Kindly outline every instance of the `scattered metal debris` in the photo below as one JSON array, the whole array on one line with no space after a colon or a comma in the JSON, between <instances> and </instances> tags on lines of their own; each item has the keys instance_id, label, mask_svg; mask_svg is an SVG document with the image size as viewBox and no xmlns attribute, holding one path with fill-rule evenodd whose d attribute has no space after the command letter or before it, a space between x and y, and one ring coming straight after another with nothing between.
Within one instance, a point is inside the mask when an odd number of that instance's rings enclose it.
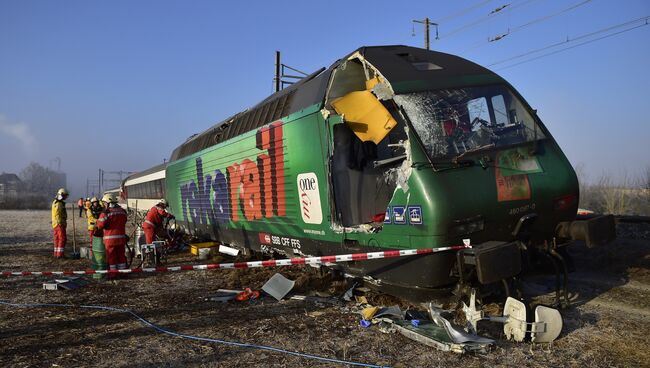
<instances>
[{"instance_id":1,"label":"scattered metal debris","mask_svg":"<svg viewBox=\"0 0 650 368\"><path fill-rule=\"evenodd\" d=\"M469 306L464 304L462 308L467 320L467 329L476 334L477 322L481 320L504 323L504 333L509 340L521 342L525 339L526 333L530 333L532 342L539 343L549 343L553 341L560 335L563 323L559 310L543 306L537 306L535 310L535 321L531 323L527 322L526 313L526 307L524 303L511 297L506 298L502 317L485 316L482 310L476 310L475 295L475 290L472 290L470 297L470 302Z\"/></svg>"},{"instance_id":2,"label":"scattered metal debris","mask_svg":"<svg viewBox=\"0 0 650 368\"><path fill-rule=\"evenodd\" d=\"M55 279L54 281L50 282L43 283L43 290L71 290L79 288L86 285L90 282L84 278L76 277L67 277L60 279Z\"/></svg>"},{"instance_id":3,"label":"scattered metal debris","mask_svg":"<svg viewBox=\"0 0 650 368\"><path fill-rule=\"evenodd\" d=\"M295 284L295 281L289 280L279 273L275 273L262 287L262 290L273 297L279 301L283 299L293 288Z\"/></svg>"}]
</instances>

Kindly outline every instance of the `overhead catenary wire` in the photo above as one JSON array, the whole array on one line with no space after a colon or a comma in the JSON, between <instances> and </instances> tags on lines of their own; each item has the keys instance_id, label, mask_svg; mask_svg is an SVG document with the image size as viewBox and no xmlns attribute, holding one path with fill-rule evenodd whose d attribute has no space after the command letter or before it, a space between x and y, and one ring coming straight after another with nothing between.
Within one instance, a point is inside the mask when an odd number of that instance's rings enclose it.
<instances>
[{"instance_id":1,"label":"overhead catenary wire","mask_svg":"<svg viewBox=\"0 0 650 368\"><path fill-rule=\"evenodd\" d=\"M513 64L500 68L495 70L502 70L506 69L529 62L549 56L581 46L591 43L617 35L631 31L635 29L643 27L649 25L646 18L646 23L638 25L637 26L620 31L602 36L595 39L590 40L568 47L558 50L542 55L535 57Z\"/></svg>"},{"instance_id":2,"label":"overhead catenary wire","mask_svg":"<svg viewBox=\"0 0 650 368\"><path fill-rule=\"evenodd\" d=\"M464 15L471 11L484 5L495 0L484 0L479 2L456 12L435 20L436 21L434 22L439 24L450 20Z\"/></svg>"},{"instance_id":3,"label":"overhead catenary wire","mask_svg":"<svg viewBox=\"0 0 650 368\"><path fill-rule=\"evenodd\" d=\"M643 24L629 29L592 40L570 47L571 48L576 47L624 32L647 25L650 18L650 16L645 16L640 18L622 23L572 38L567 37L567 39L563 41L554 43L537 49L532 50L485 65L489 67L501 64L550 49L556 47L574 42L601 34L616 29L632 25L640 22L644 22ZM548 54L549 55L559 52L559 51ZM510 66L518 65L517 63ZM569 48L566 48L562 50L569 49Z\"/></svg>"},{"instance_id":4,"label":"overhead catenary wire","mask_svg":"<svg viewBox=\"0 0 650 368\"><path fill-rule=\"evenodd\" d=\"M538 0L524 0L523 2L519 3L512 4L512 3L502 5L501 7L497 8L487 15L473 22L460 27L453 30L446 34L442 33L439 38L441 39L445 39L455 35L459 34L480 24L488 20L505 13L506 12L511 12L516 9L520 7L528 4ZM506 5L510 5L506 7Z\"/></svg>"},{"instance_id":5,"label":"overhead catenary wire","mask_svg":"<svg viewBox=\"0 0 650 368\"><path fill-rule=\"evenodd\" d=\"M161 333L189 340L208 342L224 345L270 351L304 358L324 362L363 367L384 368L384 366L324 357L311 354L298 352L269 346L210 338L184 334L173 331L159 326L142 317L131 310L122 308L94 305L81 305L67 304L45 303L14 303L7 301L0 300L0 305L21 308L70 308L100 310L114 312L125 313L130 315L143 324Z\"/></svg>"},{"instance_id":6,"label":"overhead catenary wire","mask_svg":"<svg viewBox=\"0 0 650 368\"><path fill-rule=\"evenodd\" d=\"M548 20L573 10L589 3L594 0L585 0L571 6L558 11L532 20L512 28L510 28L505 32L501 34L488 39L487 41L482 41L475 43L472 46L460 52L463 53L474 50L481 47L493 42L501 40L506 37L510 35L528 27Z\"/></svg>"}]
</instances>

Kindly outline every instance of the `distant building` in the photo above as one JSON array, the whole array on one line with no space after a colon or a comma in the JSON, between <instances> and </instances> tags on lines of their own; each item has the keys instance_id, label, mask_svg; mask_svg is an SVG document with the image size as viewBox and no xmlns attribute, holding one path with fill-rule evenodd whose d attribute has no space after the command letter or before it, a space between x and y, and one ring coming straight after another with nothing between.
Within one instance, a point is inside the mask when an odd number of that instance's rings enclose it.
<instances>
[{"instance_id":1,"label":"distant building","mask_svg":"<svg viewBox=\"0 0 650 368\"><path fill-rule=\"evenodd\" d=\"M0 204L10 200L16 200L23 187L23 183L20 179L16 174L8 173L3 172L0 176Z\"/></svg>"}]
</instances>

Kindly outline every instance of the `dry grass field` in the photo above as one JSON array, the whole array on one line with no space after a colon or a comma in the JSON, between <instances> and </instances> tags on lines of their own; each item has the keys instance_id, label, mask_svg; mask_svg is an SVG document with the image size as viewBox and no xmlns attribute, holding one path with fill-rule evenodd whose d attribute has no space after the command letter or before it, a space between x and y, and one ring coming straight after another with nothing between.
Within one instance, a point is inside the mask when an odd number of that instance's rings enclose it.
<instances>
[{"instance_id":1,"label":"dry grass field","mask_svg":"<svg viewBox=\"0 0 650 368\"><path fill-rule=\"evenodd\" d=\"M129 309L161 327L185 334L243 343L264 345L298 352L368 364L399 367L633 367L650 366L650 243L648 226L636 225L619 228L621 236L613 244L592 251L578 245L571 251L577 266L570 283L572 307L562 310L564 327L560 338L551 345L543 346L498 340L496 347L488 354L462 356L438 351L412 341L398 334L383 334L377 328L361 329L353 303L335 305L293 300L278 302L269 297L254 301L224 303L204 300L218 289L260 288L276 271L297 282L294 291L299 294L318 292L337 295L346 289L346 284L296 266L278 269L223 270L134 275L114 281L94 281L82 288L66 291L43 291L42 284L53 277L0 277L0 300L15 303L56 303L77 305L99 305ZM75 308L20 308L0 305L0 367L162 367L259 367L335 367L340 365L272 351L183 339L160 333L125 313ZM48 211L0 211L0 271L89 269L89 260L53 260ZM381 295L372 295L371 302L407 306L405 302ZM171 257L169 264L199 263L187 253ZM85 244L87 236L78 222L77 241ZM67 252L71 250L71 224Z\"/></svg>"}]
</instances>

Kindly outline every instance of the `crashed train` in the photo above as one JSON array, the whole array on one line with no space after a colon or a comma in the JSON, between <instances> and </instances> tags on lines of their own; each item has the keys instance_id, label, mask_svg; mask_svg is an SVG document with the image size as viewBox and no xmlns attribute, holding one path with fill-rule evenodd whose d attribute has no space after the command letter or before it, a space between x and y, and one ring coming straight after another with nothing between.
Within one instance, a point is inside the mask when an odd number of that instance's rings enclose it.
<instances>
[{"instance_id":1,"label":"crashed train","mask_svg":"<svg viewBox=\"0 0 650 368\"><path fill-rule=\"evenodd\" d=\"M576 174L553 137L528 104L507 81L489 70L457 56L405 46L363 47L242 112L236 114L189 139L174 150L168 163L126 179L123 190L132 208L135 198L140 198L140 209L145 208L143 200L166 197L180 225L191 234L216 240L236 248L273 254L317 256L402 249L448 247L470 241L473 248L400 258L348 262L340 265L347 274L358 276L393 293L416 299L426 294L474 283L492 284L521 274L527 254L536 250L547 254L570 239L585 238L591 246L610 237L612 223L598 218L587 223L575 221L579 193ZM561 255L552 259L561 263Z\"/></svg>"}]
</instances>

